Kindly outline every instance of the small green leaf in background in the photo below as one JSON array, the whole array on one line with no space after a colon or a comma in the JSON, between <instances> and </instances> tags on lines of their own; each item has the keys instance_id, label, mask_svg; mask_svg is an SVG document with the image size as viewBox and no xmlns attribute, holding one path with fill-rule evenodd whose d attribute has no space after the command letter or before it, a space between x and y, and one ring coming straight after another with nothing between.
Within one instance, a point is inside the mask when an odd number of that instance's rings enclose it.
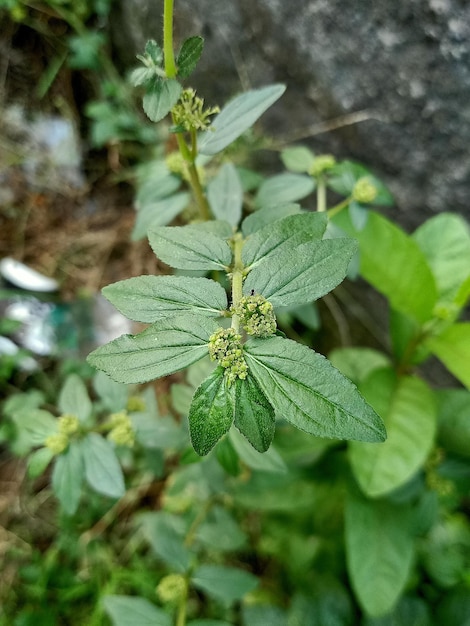
<instances>
[{"instance_id":1,"label":"small green leaf in background","mask_svg":"<svg viewBox=\"0 0 470 626\"><path fill-rule=\"evenodd\" d=\"M447 213L440 213L422 224L415 232L413 237L423 252L434 274L440 299L449 302L453 300L462 284L470 275L470 231L467 222L459 215Z\"/></svg>"},{"instance_id":2,"label":"small green leaf in background","mask_svg":"<svg viewBox=\"0 0 470 626\"><path fill-rule=\"evenodd\" d=\"M347 565L353 588L361 606L372 617L384 615L392 609L406 585L410 572L414 551L414 539L410 530L410 517L406 508L383 501L372 501L350 495L346 502L345 519L345 533Z\"/></svg>"},{"instance_id":3,"label":"small green leaf in background","mask_svg":"<svg viewBox=\"0 0 470 626\"><path fill-rule=\"evenodd\" d=\"M282 251L294 248L299 244L315 239L321 240L327 225L327 216L323 213L303 213L283 218L259 230L248 237L243 246L242 253L242 259L245 266L251 266L261 260L278 254Z\"/></svg>"},{"instance_id":4,"label":"small green leaf in background","mask_svg":"<svg viewBox=\"0 0 470 626\"><path fill-rule=\"evenodd\" d=\"M436 284L430 268L423 253L415 241L397 226L373 211L369 211L369 218L363 231L356 231L346 212L342 211L339 215L335 216L334 222L350 235L359 241L361 258L360 267L361 275L381 293L388 298L393 308L412 317L422 323L432 318L437 296Z\"/></svg>"},{"instance_id":5,"label":"small green leaf in background","mask_svg":"<svg viewBox=\"0 0 470 626\"><path fill-rule=\"evenodd\" d=\"M370 171L362 165L348 160L346 160L333 166L330 171L331 175L328 178L327 186L336 192L348 197L352 192L357 181L361 178L365 177L373 184L377 191L377 195L373 202L374 205L385 206L389 206L393 205L393 197L385 186L379 179L372 175Z\"/></svg>"},{"instance_id":6,"label":"small green leaf in background","mask_svg":"<svg viewBox=\"0 0 470 626\"><path fill-rule=\"evenodd\" d=\"M275 306L286 306L310 302L321 297L330 291L342 281L346 275L349 263L358 246L353 239L328 239L326 240L314 240L303 243L294 248L285 249L273 258L262 260L250 271L244 283L243 290L245 295L250 294L251 290L262 295Z\"/></svg>"},{"instance_id":7,"label":"small green leaf in background","mask_svg":"<svg viewBox=\"0 0 470 626\"><path fill-rule=\"evenodd\" d=\"M71 374L66 380L60 392L58 402L58 407L62 414L70 414L76 416L81 422L85 422L90 415L92 410L92 404L85 386L81 378L76 374Z\"/></svg>"},{"instance_id":8,"label":"small green leaf in background","mask_svg":"<svg viewBox=\"0 0 470 626\"><path fill-rule=\"evenodd\" d=\"M209 619L203 619L199 620L193 621L188 622L188 626L232 626L228 622L224 621Z\"/></svg>"},{"instance_id":9,"label":"small green leaf in background","mask_svg":"<svg viewBox=\"0 0 470 626\"><path fill-rule=\"evenodd\" d=\"M255 379L249 373L245 380L237 379L235 390L235 413L234 424L256 450L260 452L265 452L269 447L273 439L275 428L275 418L274 411L268 400L261 390Z\"/></svg>"},{"instance_id":10,"label":"small green leaf in background","mask_svg":"<svg viewBox=\"0 0 470 626\"><path fill-rule=\"evenodd\" d=\"M192 444L197 453L202 456L207 454L224 434L229 430L234 418L234 409L233 388L227 388L225 381L225 370L219 366L198 388L195 393L190 407L189 416L190 435Z\"/></svg>"},{"instance_id":11,"label":"small green leaf in background","mask_svg":"<svg viewBox=\"0 0 470 626\"><path fill-rule=\"evenodd\" d=\"M211 125L211 130L203 134L198 143L200 153L206 155L214 155L221 151L251 127L257 120L285 91L285 85L276 84L259 89L246 92L236 97L226 105L214 119Z\"/></svg>"},{"instance_id":12,"label":"small green leaf in background","mask_svg":"<svg viewBox=\"0 0 470 626\"><path fill-rule=\"evenodd\" d=\"M281 152L281 159L287 169L293 172L300 173L305 173L309 172L315 161L315 157L312 151L308 148L304 146L294 146L287 148Z\"/></svg>"},{"instance_id":13,"label":"small green leaf in background","mask_svg":"<svg viewBox=\"0 0 470 626\"><path fill-rule=\"evenodd\" d=\"M383 617L375 618L367 618L362 622L361 626L432 626L437 623L431 619L431 615L428 606L424 600L418 597L403 596L399 601L392 611ZM437 622L440 624L456 624L461 622L455 622L451 619ZM461 626L464 626L462 622Z\"/></svg>"},{"instance_id":14,"label":"small green leaf in background","mask_svg":"<svg viewBox=\"0 0 470 626\"><path fill-rule=\"evenodd\" d=\"M120 595L108 595L103 597L103 603L105 610L112 622L112 626L172 626L172 621L170 615L154 605L144 598Z\"/></svg>"},{"instance_id":15,"label":"small green leaf in background","mask_svg":"<svg viewBox=\"0 0 470 626\"><path fill-rule=\"evenodd\" d=\"M247 216L243 221L241 226L242 234L246 237L267 226L268 225L292 215L303 213L299 204L294 203L280 204L275 203L275 205L261 209Z\"/></svg>"},{"instance_id":16,"label":"small green leaf in background","mask_svg":"<svg viewBox=\"0 0 470 626\"><path fill-rule=\"evenodd\" d=\"M272 445L267 451L262 453L257 450L236 430L232 429L229 434L230 440L241 461L254 470L270 473L279 474L283 474L287 473L287 467L281 456Z\"/></svg>"},{"instance_id":17,"label":"small green leaf in background","mask_svg":"<svg viewBox=\"0 0 470 626\"><path fill-rule=\"evenodd\" d=\"M461 389L446 389L436 391L438 406L438 437L441 444L447 450L466 457L470 457L470 394L467 390Z\"/></svg>"},{"instance_id":18,"label":"small green leaf in background","mask_svg":"<svg viewBox=\"0 0 470 626\"><path fill-rule=\"evenodd\" d=\"M82 452L82 445L78 442L71 442L67 450L56 458L52 475L52 488L55 495L58 499L67 515L73 515L76 511L80 502L84 477L84 466Z\"/></svg>"},{"instance_id":19,"label":"small green leaf in background","mask_svg":"<svg viewBox=\"0 0 470 626\"><path fill-rule=\"evenodd\" d=\"M434 444L436 428L436 408L433 394L425 382L418 378L409 376L397 379L392 369L380 369L372 372L370 376L359 385L359 389L365 398L382 418L387 430L387 438L385 442L374 445L360 442L349 443L350 459L353 472L363 492L370 497L379 497L391 492L403 485L422 467Z\"/></svg>"},{"instance_id":20,"label":"small green leaf in background","mask_svg":"<svg viewBox=\"0 0 470 626\"><path fill-rule=\"evenodd\" d=\"M367 223L369 215L369 211L367 207L356 201L353 200L349 203L348 210L351 222L356 230L359 231L363 230Z\"/></svg>"},{"instance_id":21,"label":"small green leaf in background","mask_svg":"<svg viewBox=\"0 0 470 626\"><path fill-rule=\"evenodd\" d=\"M255 589L258 585L258 579L251 573L231 567L219 565L200 565L193 573L191 579L192 584L197 588L203 591L213 598L225 604L229 605L243 598L246 594Z\"/></svg>"},{"instance_id":22,"label":"small green leaf in background","mask_svg":"<svg viewBox=\"0 0 470 626\"><path fill-rule=\"evenodd\" d=\"M96 433L89 433L82 443L82 452L86 479L90 487L97 492L113 498L119 498L123 496L125 492L124 480L121 468L111 443Z\"/></svg>"},{"instance_id":23,"label":"small green leaf in background","mask_svg":"<svg viewBox=\"0 0 470 626\"><path fill-rule=\"evenodd\" d=\"M368 377L374 370L390 366L390 359L383 353L371 348L361 347L352 347L348 348L339 348L332 350L328 357L333 366L354 382L358 384Z\"/></svg>"},{"instance_id":24,"label":"small green leaf in background","mask_svg":"<svg viewBox=\"0 0 470 626\"><path fill-rule=\"evenodd\" d=\"M194 70L202 54L204 45L204 39L199 36L193 36L185 39L176 58L177 72L178 76L182 78L187 78Z\"/></svg>"},{"instance_id":25,"label":"small green leaf in background","mask_svg":"<svg viewBox=\"0 0 470 626\"><path fill-rule=\"evenodd\" d=\"M442 361L449 371L465 385L470 390L470 322L455 323L449 327L439 335L432 337L426 341L426 346Z\"/></svg>"},{"instance_id":26,"label":"small green leaf in background","mask_svg":"<svg viewBox=\"0 0 470 626\"><path fill-rule=\"evenodd\" d=\"M167 225L184 209L188 206L190 199L189 193L182 192L152 203L148 203L138 211L131 238L135 241L139 240L146 236L149 229Z\"/></svg>"},{"instance_id":27,"label":"small green leaf in background","mask_svg":"<svg viewBox=\"0 0 470 626\"><path fill-rule=\"evenodd\" d=\"M171 110L177 102L181 94L182 88L179 82L174 79L165 79L155 76L146 86L146 92L143 98L143 107L146 114L152 122L157 122L163 119Z\"/></svg>"},{"instance_id":28,"label":"small green leaf in background","mask_svg":"<svg viewBox=\"0 0 470 626\"><path fill-rule=\"evenodd\" d=\"M241 529L239 524L227 509L221 506L213 506L209 512L206 518L197 529L196 534L196 539L210 549L228 552L239 550L247 544L247 536Z\"/></svg>"},{"instance_id":29,"label":"small green leaf in background","mask_svg":"<svg viewBox=\"0 0 470 626\"><path fill-rule=\"evenodd\" d=\"M157 257L172 267L185 270L217 270L224 269L231 264L232 252L227 242L222 238L210 232L190 226L181 227L163 227L151 229L148 234L149 242Z\"/></svg>"},{"instance_id":30,"label":"small green leaf in background","mask_svg":"<svg viewBox=\"0 0 470 626\"><path fill-rule=\"evenodd\" d=\"M206 278L174 276L154 276L150 275L131 278L104 287L102 293L118 310L131 320L146 323L152 323L161 318L167 317L186 311L211 317L220 316L221 312L227 308L227 299L226 292L219 283Z\"/></svg>"},{"instance_id":31,"label":"small green leaf in background","mask_svg":"<svg viewBox=\"0 0 470 626\"><path fill-rule=\"evenodd\" d=\"M165 161L161 160L155 160L140 167L137 171L137 191L134 203L137 211L139 211L150 205L155 203L171 195L177 191L181 184L181 179L169 171Z\"/></svg>"},{"instance_id":32,"label":"small green leaf in background","mask_svg":"<svg viewBox=\"0 0 470 626\"><path fill-rule=\"evenodd\" d=\"M174 515L162 511L156 512L145 513L139 516L138 520L143 535L150 545L154 553L170 568L180 573L185 573L189 568L191 557L191 553L184 544L185 532L185 526L181 519Z\"/></svg>"},{"instance_id":33,"label":"small green leaf in background","mask_svg":"<svg viewBox=\"0 0 470 626\"><path fill-rule=\"evenodd\" d=\"M209 353L207 345L210 337L218 326L213 320L192 314L182 316L160 320L138 335L124 335L92 352L87 359L91 365L103 371L116 381L128 384L146 382L175 372L186 367L202 358Z\"/></svg>"},{"instance_id":34,"label":"small green leaf in background","mask_svg":"<svg viewBox=\"0 0 470 626\"><path fill-rule=\"evenodd\" d=\"M273 337L266 339L250 339L245 346L245 357L251 373L255 378L277 414L298 428L317 436L339 439L353 439L373 442L384 441L386 434L382 421L360 395L355 385L334 368L326 358L310 349L293 341L277 337Z\"/></svg>"},{"instance_id":35,"label":"small green leaf in background","mask_svg":"<svg viewBox=\"0 0 470 626\"><path fill-rule=\"evenodd\" d=\"M53 458L55 454L50 449L46 447L42 447L32 452L29 456L27 461L28 473L29 478L36 478L42 474L45 470Z\"/></svg>"},{"instance_id":36,"label":"small green leaf in background","mask_svg":"<svg viewBox=\"0 0 470 626\"><path fill-rule=\"evenodd\" d=\"M233 226L237 226L240 220L242 214L243 196L243 189L236 169L232 163L226 162L219 170L216 176L210 182L207 187L207 196L212 212L216 219L225 220Z\"/></svg>"},{"instance_id":37,"label":"small green leaf in background","mask_svg":"<svg viewBox=\"0 0 470 626\"><path fill-rule=\"evenodd\" d=\"M307 196L315 190L315 181L312 177L300 174L288 173L282 173L266 180L261 184L255 197L255 203L257 207L262 208L278 204L294 202Z\"/></svg>"},{"instance_id":38,"label":"small green leaf in background","mask_svg":"<svg viewBox=\"0 0 470 626\"><path fill-rule=\"evenodd\" d=\"M102 371L98 371L93 380L93 387L101 400L105 408L112 412L117 412L125 409L129 392L127 386L113 380Z\"/></svg>"}]
</instances>

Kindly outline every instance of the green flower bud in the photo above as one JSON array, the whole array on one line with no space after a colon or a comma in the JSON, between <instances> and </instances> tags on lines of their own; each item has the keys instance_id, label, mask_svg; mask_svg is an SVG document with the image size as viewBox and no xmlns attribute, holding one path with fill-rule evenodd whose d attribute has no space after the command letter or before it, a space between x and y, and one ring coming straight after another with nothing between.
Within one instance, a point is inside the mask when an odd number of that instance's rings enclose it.
<instances>
[{"instance_id":1,"label":"green flower bud","mask_svg":"<svg viewBox=\"0 0 470 626\"><path fill-rule=\"evenodd\" d=\"M276 320L272 304L261 295L250 295L242 298L237 306L233 310L239 317L241 325L248 334L256 336L264 337L272 335L276 332Z\"/></svg>"},{"instance_id":2,"label":"green flower bud","mask_svg":"<svg viewBox=\"0 0 470 626\"><path fill-rule=\"evenodd\" d=\"M169 574L161 579L156 589L158 597L163 604L177 604L187 595L187 582L184 576L180 574Z\"/></svg>"},{"instance_id":3,"label":"green flower bud","mask_svg":"<svg viewBox=\"0 0 470 626\"><path fill-rule=\"evenodd\" d=\"M141 412L145 411L146 407L145 401L139 396L130 396L127 402L127 411L132 412Z\"/></svg>"},{"instance_id":4,"label":"green flower bud","mask_svg":"<svg viewBox=\"0 0 470 626\"><path fill-rule=\"evenodd\" d=\"M326 171L332 168L336 163L335 157L330 154L324 154L316 157L315 158L309 170L309 174L315 177L320 175Z\"/></svg>"},{"instance_id":5,"label":"green flower bud","mask_svg":"<svg viewBox=\"0 0 470 626\"><path fill-rule=\"evenodd\" d=\"M353 199L360 203L365 204L369 204L373 202L376 198L378 193L377 189L371 181L371 180L366 177L361 177L355 184L352 193Z\"/></svg>"},{"instance_id":6,"label":"green flower bud","mask_svg":"<svg viewBox=\"0 0 470 626\"><path fill-rule=\"evenodd\" d=\"M54 434L47 437L44 443L45 447L49 449L54 455L58 455L65 451L69 444L69 439L67 434L59 432L59 433Z\"/></svg>"},{"instance_id":7,"label":"green flower bud","mask_svg":"<svg viewBox=\"0 0 470 626\"><path fill-rule=\"evenodd\" d=\"M134 430L133 432L131 425L121 424L116 426L108 433L107 438L118 446L122 446L133 447L135 440Z\"/></svg>"},{"instance_id":8,"label":"green flower bud","mask_svg":"<svg viewBox=\"0 0 470 626\"><path fill-rule=\"evenodd\" d=\"M208 130L210 123L209 117L220 111L219 107L211 107L204 110L204 99L197 97L194 89L189 88L182 91L179 102L173 107L172 112L175 124L177 126L183 127L186 131L199 130Z\"/></svg>"},{"instance_id":9,"label":"green flower bud","mask_svg":"<svg viewBox=\"0 0 470 626\"><path fill-rule=\"evenodd\" d=\"M63 434L67 436L71 435L75 433L79 430L80 422L77 416L68 414L64 414L58 418L58 425L59 433Z\"/></svg>"},{"instance_id":10,"label":"green flower bud","mask_svg":"<svg viewBox=\"0 0 470 626\"><path fill-rule=\"evenodd\" d=\"M221 328L210 337L208 347L211 360L216 361L226 370L225 374L228 385L231 385L238 378L244 379L247 375L248 368L243 356L243 351L241 343L241 335L236 332L233 328L223 329Z\"/></svg>"}]
</instances>

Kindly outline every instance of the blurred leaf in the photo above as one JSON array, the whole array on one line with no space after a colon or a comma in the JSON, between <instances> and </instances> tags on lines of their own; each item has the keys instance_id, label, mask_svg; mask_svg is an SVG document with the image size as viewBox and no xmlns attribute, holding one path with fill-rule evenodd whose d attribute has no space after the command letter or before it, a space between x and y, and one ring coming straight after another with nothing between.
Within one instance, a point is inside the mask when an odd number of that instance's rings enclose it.
<instances>
[{"instance_id":1,"label":"blurred leaf","mask_svg":"<svg viewBox=\"0 0 470 626\"><path fill-rule=\"evenodd\" d=\"M126 407L129 390L128 386L121 383L118 383L113 380L103 372L98 371L93 379L93 387L103 403L104 407L111 412L117 412L125 409Z\"/></svg>"},{"instance_id":2,"label":"blurred leaf","mask_svg":"<svg viewBox=\"0 0 470 626\"><path fill-rule=\"evenodd\" d=\"M155 606L147 600L143 598L119 595L108 595L103 597L103 603L105 610L112 622L113 626L153 626L172 626L172 621L171 616L161 609Z\"/></svg>"},{"instance_id":3,"label":"blurred leaf","mask_svg":"<svg viewBox=\"0 0 470 626\"><path fill-rule=\"evenodd\" d=\"M243 626L288 626L287 617L284 611L278 607L270 605L253 604L242 606Z\"/></svg>"},{"instance_id":4,"label":"blurred leaf","mask_svg":"<svg viewBox=\"0 0 470 626\"><path fill-rule=\"evenodd\" d=\"M258 579L250 573L236 568L218 565L200 565L192 574L191 581L193 585L215 599L229 605L236 601L241 599L258 585Z\"/></svg>"},{"instance_id":5,"label":"blurred leaf","mask_svg":"<svg viewBox=\"0 0 470 626\"><path fill-rule=\"evenodd\" d=\"M259 452L240 434L236 430L232 429L229 434L230 440L240 459L249 467L254 470L278 474L283 474L287 472L287 467L279 454L272 445L267 451L263 453Z\"/></svg>"},{"instance_id":6,"label":"blurred leaf","mask_svg":"<svg viewBox=\"0 0 470 626\"><path fill-rule=\"evenodd\" d=\"M196 535L197 540L201 542L210 550L218 550L228 552L239 550L246 544L247 538L245 533L241 530L240 526L231 514L225 508L217 506L212 508L204 521L197 530Z\"/></svg>"},{"instance_id":7,"label":"blurred leaf","mask_svg":"<svg viewBox=\"0 0 470 626\"><path fill-rule=\"evenodd\" d=\"M97 492L113 498L119 498L123 496L125 491L124 479L120 465L111 443L96 433L89 433L83 440L82 449L83 459L85 470L85 477L90 487Z\"/></svg>"},{"instance_id":8,"label":"blurred leaf","mask_svg":"<svg viewBox=\"0 0 470 626\"><path fill-rule=\"evenodd\" d=\"M275 205L294 202L308 196L315 188L315 180L311 177L300 174L288 173L283 173L267 179L261 184L255 197L255 202L256 206L262 208Z\"/></svg>"},{"instance_id":9,"label":"blurred leaf","mask_svg":"<svg viewBox=\"0 0 470 626\"><path fill-rule=\"evenodd\" d=\"M67 515L73 515L76 511L80 502L82 491L82 486L84 479L84 466L82 452L83 444L76 442L72 442L64 453L58 456L55 461L51 479L53 492L60 502L64 510Z\"/></svg>"},{"instance_id":10,"label":"blurred leaf","mask_svg":"<svg viewBox=\"0 0 470 626\"><path fill-rule=\"evenodd\" d=\"M439 442L444 446L445 450L470 458L470 394L467 390L459 389L436 390L438 403L439 431Z\"/></svg>"},{"instance_id":11,"label":"blurred leaf","mask_svg":"<svg viewBox=\"0 0 470 626\"><path fill-rule=\"evenodd\" d=\"M425 343L437 357L442 361L449 371L465 385L470 390L470 322L463 322L454 324L450 326L439 335L430 337Z\"/></svg>"},{"instance_id":12,"label":"blurred leaf","mask_svg":"<svg viewBox=\"0 0 470 626\"><path fill-rule=\"evenodd\" d=\"M182 192L152 203L149 203L137 211L136 219L132 233L131 238L134 241L144 238L147 234L148 229L166 225L172 221L177 215L187 207L190 201L190 194Z\"/></svg>"},{"instance_id":13,"label":"blurred leaf","mask_svg":"<svg viewBox=\"0 0 470 626\"><path fill-rule=\"evenodd\" d=\"M301 213L301 206L292 202L287 204L276 204L276 205L260 209L245 218L242 223L241 228L243 235L246 237L266 226L289 216Z\"/></svg>"},{"instance_id":14,"label":"blurred leaf","mask_svg":"<svg viewBox=\"0 0 470 626\"><path fill-rule=\"evenodd\" d=\"M144 536L151 546L153 551L169 568L180 573L184 573L188 570L191 559L191 554L184 543L185 526L182 520L178 517L165 512L153 512L140 515L138 521Z\"/></svg>"},{"instance_id":15,"label":"blurred leaf","mask_svg":"<svg viewBox=\"0 0 470 626\"><path fill-rule=\"evenodd\" d=\"M81 378L76 374L70 374L67 378L60 392L58 402L58 407L62 414L70 414L76 416L81 422L85 422L90 415L92 410L92 404L86 387Z\"/></svg>"},{"instance_id":16,"label":"blurred leaf","mask_svg":"<svg viewBox=\"0 0 470 626\"><path fill-rule=\"evenodd\" d=\"M130 417L134 429L136 433L136 439L144 448L164 450L165 451L178 450L187 443L187 435L182 429L180 425L176 423L172 417L168 416L159 417L154 415L142 413L134 413Z\"/></svg>"},{"instance_id":17,"label":"blurred leaf","mask_svg":"<svg viewBox=\"0 0 470 626\"><path fill-rule=\"evenodd\" d=\"M47 411L40 409L26 409L22 411L13 412L12 419L18 432L18 436L22 448L30 448L43 444L47 437L57 432L57 421L55 417Z\"/></svg>"},{"instance_id":18,"label":"blurred leaf","mask_svg":"<svg viewBox=\"0 0 470 626\"><path fill-rule=\"evenodd\" d=\"M200 153L206 155L213 155L223 150L253 125L257 120L285 91L285 86L278 84L246 92L236 97L226 105L213 121L211 125L211 131L203 134L200 138L198 144Z\"/></svg>"},{"instance_id":19,"label":"blurred leaf","mask_svg":"<svg viewBox=\"0 0 470 626\"><path fill-rule=\"evenodd\" d=\"M106 42L106 38L103 33L91 30L85 30L82 34L69 37L68 42L70 50L70 54L68 58L68 64L71 68L76 69L98 70L101 67L100 50Z\"/></svg>"},{"instance_id":20,"label":"blurred leaf","mask_svg":"<svg viewBox=\"0 0 470 626\"><path fill-rule=\"evenodd\" d=\"M207 187L207 197L213 214L217 219L226 221L236 227L240 220L242 214L243 196L243 189L236 169L232 163L226 162L219 170L217 174L209 183Z\"/></svg>"},{"instance_id":21,"label":"blurred leaf","mask_svg":"<svg viewBox=\"0 0 470 626\"><path fill-rule=\"evenodd\" d=\"M27 463L28 471L28 476L33 479L39 477L45 470L51 461L55 454L48 448L44 447L34 451L29 455Z\"/></svg>"},{"instance_id":22,"label":"blurred leaf","mask_svg":"<svg viewBox=\"0 0 470 626\"><path fill-rule=\"evenodd\" d=\"M314 153L308 148L304 146L294 146L284 149L281 153L281 159L286 168L292 172L301 173L306 173L310 171L310 169L314 162L315 158Z\"/></svg>"},{"instance_id":23,"label":"blurred leaf","mask_svg":"<svg viewBox=\"0 0 470 626\"><path fill-rule=\"evenodd\" d=\"M342 195L350 196L356 183L359 179L365 177L373 184L377 191L377 195L372 204L377 205L389 206L393 205L393 197L383 183L370 172L367 168L360 164L349 160L345 160L340 163L334 165L327 180L328 187Z\"/></svg>"},{"instance_id":24,"label":"blurred leaf","mask_svg":"<svg viewBox=\"0 0 470 626\"><path fill-rule=\"evenodd\" d=\"M339 371L357 384L358 384L368 377L374 370L384 368L391 365L389 357L375 349L364 347L349 347L347 348L338 348L333 350L328 356L330 361Z\"/></svg>"}]
</instances>

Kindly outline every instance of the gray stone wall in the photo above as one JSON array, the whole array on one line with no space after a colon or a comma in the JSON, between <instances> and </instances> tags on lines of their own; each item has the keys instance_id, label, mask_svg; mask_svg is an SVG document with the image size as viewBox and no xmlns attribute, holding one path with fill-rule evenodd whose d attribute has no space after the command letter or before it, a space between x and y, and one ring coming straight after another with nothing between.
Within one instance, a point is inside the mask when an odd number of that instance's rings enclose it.
<instances>
[{"instance_id":1,"label":"gray stone wall","mask_svg":"<svg viewBox=\"0 0 470 626\"><path fill-rule=\"evenodd\" d=\"M181 39L192 34L202 34L207 40L202 62L192 81L209 102L221 102L240 89L279 81L288 84L287 94L265 118L271 133L279 138L313 134L305 142L317 151L327 151L364 162L388 183L397 200L397 219L411 229L433 213L445 210L456 211L470 217L470 2L461 0L175 0L177 37ZM161 39L162 0L119 0L113 15L115 44L124 62L128 65L150 37ZM329 121L338 119L341 127L323 132Z\"/></svg>"}]
</instances>

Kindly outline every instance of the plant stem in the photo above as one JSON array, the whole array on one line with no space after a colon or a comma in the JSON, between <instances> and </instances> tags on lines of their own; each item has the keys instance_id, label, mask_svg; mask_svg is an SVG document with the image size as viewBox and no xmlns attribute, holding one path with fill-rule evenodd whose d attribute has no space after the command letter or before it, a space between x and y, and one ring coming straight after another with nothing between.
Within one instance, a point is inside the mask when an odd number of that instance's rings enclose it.
<instances>
[{"instance_id":1,"label":"plant stem","mask_svg":"<svg viewBox=\"0 0 470 626\"><path fill-rule=\"evenodd\" d=\"M175 626L185 626L186 622L187 595L187 592L182 599L181 597L181 600L178 607Z\"/></svg>"},{"instance_id":2,"label":"plant stem","mask_svg":"<svg viewBox=\"0 0 470 626\"><path fill-rule=\"evenodd\" d=\"M330 218L337 214L342 210L348 206L352 199L351 195L333 207L329 209L328 210L328 217Z\"/></svg>"},{"instance_id":3,"label":"plant stem","mask_svg":"<svg viewBox=\"0 0 470 626\"><path fill-rule=\"evenodd\" d=\"M326 199L326 182L324 176L320 175L317 181L317 212L324 212L327 210Z\"/></svg>"},{"instance_id":4,"label":"plant stem","mask_svg":"<svg viewBox=\"0 0 470 626\"><path fill-rule=\"evenodd\" d=\"M236 309L243 295L243 277L244 267L241 256L243 241L242 233L237 233L233 238L233 243L234 263L232 273L232 307ZM239 334L240 322L237 314L233 314L231 327Z\"/></svg>"},{"instance_id":5,"label":"plant stem","mask_svg":"<svg viewBox=\"0 0 470 626\"><path fill-rule=\"evenodd\" d=\"M164 0L163 32L164 65L167 78L174 78L177 72L173 47L173 20L174 4L173 0Z\"/></svg>"}]
</instances>

